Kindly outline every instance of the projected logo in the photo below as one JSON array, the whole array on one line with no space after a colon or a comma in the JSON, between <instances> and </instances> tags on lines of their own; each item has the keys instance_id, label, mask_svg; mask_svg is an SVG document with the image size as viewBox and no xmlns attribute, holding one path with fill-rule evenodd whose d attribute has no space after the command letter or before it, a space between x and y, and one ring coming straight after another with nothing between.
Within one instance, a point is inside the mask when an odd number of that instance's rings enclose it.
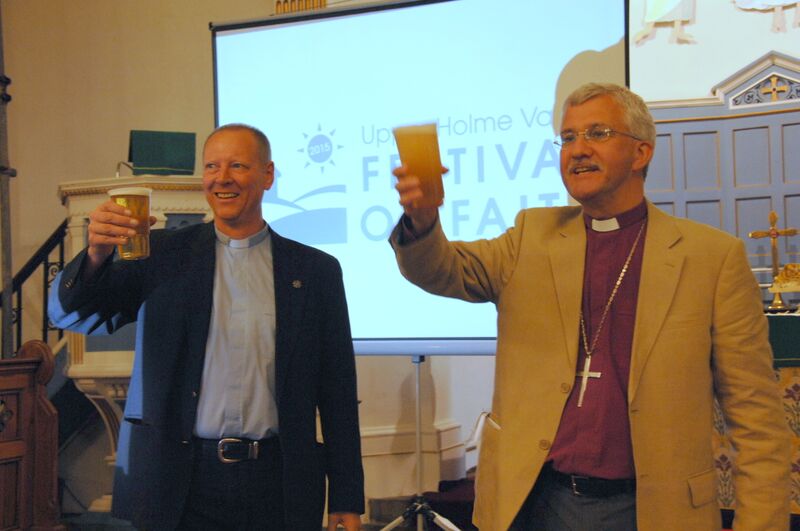
<instances>
[{"instance_id":1,"label":"projected logo","mask_svg":"<svg viewBox=\"0 0 800 531\"><path fill-rule=\"evenodd\" d=\"M330 184L312 189L291 200L279 196L279 186L282 173L276 169L274 186L265 193L263 201L267 209L271 205L284 207L295 212L271 221L271 226L280 234L310 245L347 243L347 210L343 207L313 206L314 202L325 205L335 203L335 199L328 194L346 194L346 186L342 184ZM342 145L335 145L332 139L335 129L326 134L322 133L321 125L318 125L317 133L313 135L302 133L308 141L305 147L297 150L307 156L305 168L316 164L320 169L320 174L325 174L325 166L336 166L333 157L334 151L342 149ZM292 175L291 179L303 179L304 175Z\"/></svg>"},{"instance_id":2,"label":"projected logo","mask_svg":"<svg viewBox=\"0 0 800 531\"><path fill-rule=\"evenodd\" d=\"M318 124L317 133L312 136L304 132L303 135L308 140L306 147L298 149L298 152L305 153L308 158L305 165L306 168L313 164L319 167L320 173L324 173L326 164L336 166L333 157L334 150L342 149L343 146L339 145L334 146L333 136L335 135L335 129L330 131L327 135L322 132L321 124Z\"/></svg>"}]
</instances>

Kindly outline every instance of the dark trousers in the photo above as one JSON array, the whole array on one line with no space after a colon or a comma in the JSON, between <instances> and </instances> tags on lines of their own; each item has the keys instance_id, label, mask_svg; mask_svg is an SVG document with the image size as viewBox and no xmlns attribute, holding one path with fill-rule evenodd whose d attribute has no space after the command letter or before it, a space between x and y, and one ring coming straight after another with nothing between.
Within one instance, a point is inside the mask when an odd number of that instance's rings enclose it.
<instances>
[{"instance_id":1,"label":"dark trousers","mask_svg":"<svg viewBox=\"0 0 800 531\"><path fill-rule=\"evenodd\" d=\"M572 490L555 481L548 474L542 473L538 479L511 526L510 531L637 531L635 492L617 494L605 497L599 497L574 494Z\"/></svg>"},{"instance_id":2,"label":"dark trousers","mask_svg":"<svg viewBox=\"0 0 800 531\"><path fill-rule=\"evenodd\" d=\"M243 531L248 530L285 531L282 482L282 461L278 444L269 444L269 451L262 451L257 459L249 459L234 463L222 463L212 445L196 443L194 464L190 490L178 530L183 531Z\"/></svg>"}]
</instances>

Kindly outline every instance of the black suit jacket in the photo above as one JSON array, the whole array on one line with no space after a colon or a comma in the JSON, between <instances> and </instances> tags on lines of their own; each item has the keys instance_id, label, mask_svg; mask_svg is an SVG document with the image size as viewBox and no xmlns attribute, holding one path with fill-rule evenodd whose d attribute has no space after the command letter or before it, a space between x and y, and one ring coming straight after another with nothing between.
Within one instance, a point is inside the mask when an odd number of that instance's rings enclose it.
<instances>
[{"instance_id":1,"label":"black suit jacket","mask_svg":"<svg viewBox=\"0 0 800 531\"><path fill-rule=\"evenodd\" d=\"M212 222L175 231L152 231L150 259L139 261L109 261L87 283L80 280L85 250L67 265L50 297L50 317L57 326L84 333L111 333L128 322L137 321L136 356L120 438L113 496L113 514L145 529L171 529L177 525L189 487L194 445L190 444L195 418L212 306L215 262L215 235ZM354 356L340 266L334 257L271 232L275 291L276 327L276 389L283 466L285 511L288 530L320 530L327 474L329 512L341 511L363 513L363 475L360 452ZM324 445L316 442L316 413L319 409Z\"/></svg>"}]
</instances>

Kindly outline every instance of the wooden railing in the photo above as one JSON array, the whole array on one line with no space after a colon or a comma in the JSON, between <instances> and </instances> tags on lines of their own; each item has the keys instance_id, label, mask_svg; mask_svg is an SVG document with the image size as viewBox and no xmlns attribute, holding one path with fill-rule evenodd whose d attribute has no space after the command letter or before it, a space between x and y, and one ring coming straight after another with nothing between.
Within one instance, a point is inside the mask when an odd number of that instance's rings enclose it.
<instances>
[{"instance_id":1,"label":"wooden railing","mask_svg":"<svg viewBox=\"0 0 800 531\"><path fill-rule=\"evenodd\" d=\"M65 531L66 527L59 523L60 509L58 501L57 484L58 419L56 410L47 398L46 385L53 375L54 361L51 349L43 341L34 340L24 343L15 359L0 359L0 530L38 530Z\"/></svg>"},{"instance_id":2,"label":"wooden railing","mask_svg":"<svg viewBox=\"0 0 800 531\"><path fill-rule=\"evenodd\" d=\"M42 310L41 333L40 339L47 344L51 333L57 334L57 339L62 339L63 331L52 326L47 316L49 288L56 274L64 267L65 255L65 241L67 225L67 220L64 220L13 278L12 285L13 303L10 309L14 329L12 347L11 352L3 352L1 356L5 358L12 357L22 343L23 327L23 289L27 280L41 267L42 271ZM49 258L55 252L57 253L54 259ZM2 306L0 301L0 310L7 311Z\"/></svg>"}]
</instances>

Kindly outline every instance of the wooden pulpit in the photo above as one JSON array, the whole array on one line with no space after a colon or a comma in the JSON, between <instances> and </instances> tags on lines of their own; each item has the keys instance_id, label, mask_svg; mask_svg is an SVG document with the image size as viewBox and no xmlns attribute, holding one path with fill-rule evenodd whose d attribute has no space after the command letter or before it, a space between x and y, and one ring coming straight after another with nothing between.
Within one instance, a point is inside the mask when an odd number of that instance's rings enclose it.
<instances>
[{"instance_id":1,"label":"wooden pulpit","mask_svg":"<svg viewBox=\"0 0 800 531\"><path fill-rule=\"evenodd\" d=\"M46 386L54 372L54 359L51 349L43 341L33 340L23 345L15 359L0 359L0 529L5 531L21 529L61 531L66 529L59 521L60 513L57 488L58 417L55 409L47 397Z\"/></svg>"}]
</instances>

